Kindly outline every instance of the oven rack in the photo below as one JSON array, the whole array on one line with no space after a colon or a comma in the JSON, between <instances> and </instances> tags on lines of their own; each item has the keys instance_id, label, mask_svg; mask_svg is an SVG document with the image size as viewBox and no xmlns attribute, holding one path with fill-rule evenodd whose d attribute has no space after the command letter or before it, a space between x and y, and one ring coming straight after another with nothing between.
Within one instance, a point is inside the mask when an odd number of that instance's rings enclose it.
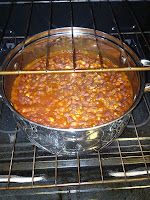
<instances>
[{"instance_id":1,"label":"oven rack","mask_svg":"<svg viewBox=\"0 0 150 200\"><path fill-rule=\"evenodd\" d=\"M7 75L14 75L31 74L62 74L67 73L65 74L74 73L81 73L102 72L100 73L105 72L120 72L129 71L127 72L132 71L150 71L150 67L128 67L124 68L123 67L119 68L112 68L102 69L104 68L98 69L86 69L80 70L82 69L66 70L44 70L38 71L40 70L34 71L25 70L27 71L20 70L18 71L0 71L0 75L6 76Z\"/></svg>"},{"instance_id":2,"label":"oven rack","mask_svg":"<svg viewBox=\"0 0 150 200\"><path fill-rule=\"evenodd\" d=\"M110 9L117 32L112 34L117 36L120 39L121 45L127 60L127 66L123 67L119 66L119 68L103 68L103 64L102 60L103 60L101 53L100 46L98 43L98 38L96 32L97 26L92 2L94 1L87 0L91 19L92 23L93 33L95 36L95 40L98 52L99 59L100 65L102 67L94 69L80 69L76 68L76 50L74 38L74 26L75 22L74 17L74 12L73 5L76 1L68 0L70 1L65 1L69 3L70 11L70 21L72 50L72 54L73 69L63 70L47 70L48 68L48 62L50 49L50 45L48 45L49 40L47 40L46 64L46 69L44 70L38 70L34 71L30 70L23 70L22 71L20 66L19 68L20 70L4 71L0 71L0 75L9 75L30 74L48 74L69 73L73 73L78 72L76 73L93 72L114 72L121 71L119 72L126 71L149 71L150 69L150 64L149 60L146 60L146 66L142 66L134 67L129 65L127 52L126 51L124 47L124 33L122 34L120 30L114 10L111 2L109 0L108 2L108 6ZM0 39L0 43L1 43L5 36L6 28L9 22L12 12L14 5L19 4L30 4L30 9L26 27L25 34L23 41L23 46L22 50L23 50L25 46L26 40L29 36L29 34L31 23L33 8L34 4L44 3L48 4L49 8L49 14L48 19L49 17L48 28L48 39L51 35L51 33L53 18L53 7L52 5L58 2L52 0L48 1L36 1L32 0L31 2L27 1L16 1L11 2L10 7L10 8L7 20L3 30L2 31ZM136 24L145 43L145 44L150 52L150 46L149 41L145 35L136 16L131 7L127 1L123 2L127 7L127 8L134 19L135 23ZM10 2L3 2L2 5L6 5L10 3ZM137 35L139 32L135 32L133 33ZM4 66L0 66L1 70ZM114 26L113 29L115 29ZM23 55L22 58L23 60Z\"/></svg>"},{"instance_id":3,"label":"oven rack","mask_svg":"<svg viewBox=\"0 0 150 200\"><path fill-rule=\"evenodd\" d=\"M4 130L0 131L1 134L6 133L10 136L12 142L1 143L0 148L0 170L1 174L7 175L6 182L0 184L0 197L7 193L11 195L16 192L26 195L28 189L28 193L38 193L39 191L62 193L68 193L68 200L70 194L76 191L79 193L84 191L115 190L146 188L150 188L149 180L150 170L149 166L150 160L150 146L149 127L150 123L149 118L150 115L149 104L150 95L144 94L143 101L146 108L147 120L142 125L136 124L136 116L134 112L131 118L131 123L120 138L114 140L110 146L109 146L101 152L94 152L90 154L77 155L73 156L55 156L38 149L26 140L20 142L18 138L23 137L23 133L17 127L11 131ZM50 8L48 30L53 28L52 23L53 19L52 12L52 5L60 1L7 1L5 2L0 2L0 7L7 4L9 11L0 36L0 46L6 40L11 39L25 41L30 34L31 23L34 6L38 4L46 4ZM135 49L141 58L150 59L148 57L150 50L149 39L150 31L143 30L137 16L130 2L121 2L132 16L136 29L134 28L130 31L122 31L119 25L117 16L115 15L113 3L109 1L107 3L112 15L112 20L114 23L111 34L125 42L126 36L135 36L137 45L135 45ZM7 36L7 27L11 19L12 12L15 7L22 4L29 5L28 10L28 17L25 31L23 35ZM12 183L11 180L15 174L21 177L29 177L31 182L29 183ZM94 14L93 1L85 1L89 3L92 20L93 29L96 30L97 28L96 20ZM70 5L71 27L73 27L74 23L73 19L74 15L73 11L74 1L67 1ZM42 176L45 178L40 182L35 182L36 178ZM139 38L144 42L144 49L140 43ZM134 175L138 172L141 175ZM101 5L101 0L97 2ZM4 52L4 56L9 52ZM149 130L145 130L145 126ZM3 118L2 113L0 118ZM44 190L49 189L49 191Z\"/></svg>"},{"instance_id":4,"label":"oven rack","mask_svg":"<svg viewBox=\"0 0 150 200\"><path fill-rule=\"evenodd\" d=\"M136 118L134 112L132 115L130 125L126 129L124 134L120 138L114 139L111 145L101 151L93 152L89 154L78 154L71 156L54 155L39 149L35 146L25 140L19 142L19 136L25 135L17 128L13 131L8 131L9 135L11 135L11 143L0 144L0 170L1 174L5 174L5 182L2 181L4 177L0 176L1 183L0 186L0 197L6 190L11 192L12 195L15 191L22 192L28 190L31 194L37 192L37 189L51 189L56 192L64 191L73 192L75 188L81 192L90 190L120 190L127 189L150 188L149 180L150 172L150 138L147 131L147 135L142 135L142 128L145 126L150 126L150 109L146 93L142 100L145 105L148 115L145 124L140 125L136 125ZM12 182L17 174L19 178L16 183ZM26 177L28 179L28 183L22 179ZM41 181L37 182L38 177Z\"/></svg>"}]
</instances>

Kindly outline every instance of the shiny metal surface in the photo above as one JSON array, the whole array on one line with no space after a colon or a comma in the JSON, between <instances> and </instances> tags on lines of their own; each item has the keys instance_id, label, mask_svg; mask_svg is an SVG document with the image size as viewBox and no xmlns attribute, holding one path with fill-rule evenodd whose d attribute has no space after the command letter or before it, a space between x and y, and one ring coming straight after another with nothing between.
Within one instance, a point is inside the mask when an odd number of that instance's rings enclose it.
<instances>
[{"instance_id":1,"label":"shiny metal surface","mask_svg":"<svg viewBox=\"0 0 150 200\"><path fill-rule=\"evenodd\" d=\"M116 120L100 126L90 128L82 129L66 129L52 128L40 125L32 122L26 119L17 112L13 107L10 101L11 88L16 77L17 76L3 76L3 96L4 100L13 112L18 124L22 130L26 133L28 137L31 142L39 147L51 152L55 154L73 154L77 152L91 151L100 149L107 145L111 142L113 138L118 137L122 132L127 124L130 117L130 113L137 104L141 98L144 86L144 81L143 77L141 73L133 72L126 72L127 75L132 84L133 91L134 95L134 103L132 107L122 116ZM129 64L133 66L138 66L139 60L138 58L130 48L124 44L119 40L105 33L97 31L93 31L93 29L90 29L73 27L71 28L64 28L56 29L40 33L24 41L20 44L13 50L10 53L6 58L3 64L6 70L17 70L21 65L21 71L29 63L38 58L42 56L46 55L47 49L48 44L51 52L56 52L62 50L68 50L74 53L77 51L85 52L86 51L94 54L98 54L97 42L101 49L101 54L103 59L108 59L112 61L115 65L119 66L123 66ZM72 32L73 30L74 43L72 43ZM97 40L94 38L97 37Z\"/></svg>"},{"instance_id":2,"label":"shiny metal surface","mask_svg":"<svg viewBox=\"0 0 150 200\"><path fill-rule=\"evenodd\" d=\"M150 83L146 83L144 90L144 92L150 92Z\"/></svg>"},{"instance_id":3,"label":"shiny metal surface","mask_svg":"<svg viewBox=\"0 0 150 200\"><path fill-rule=\"evenodd\" d=\"M149 167L148 169L150 162L150 153L149 149L150 145L150 137L148 137L148 131L145 137L141 135L141 131L136 127L135 120L135 116L131 115L131 120L134 126L132 132L136 133L131 137L130 129L127 129L128 136L126 133L122 138L115 138L111 145L99 152L93 152L86 155L79 154L72 156L68 156L54 155L39 149L29 143L20 143L17 139L21 133L19 129L13 134L14 138L11 144L6 149L6 144L0 146L0 159L1 163L0 167L0 171L6 174L9 172L11 182L16 173L25 177L27 176L30 182L24 182L17 184L10 182L9 187L1 184L0 187L1 193L6 189L12 193L17 190L18 192L27 192L26 189L35 189L31 191L36 193L36 189L44 189L44 188L56 190L58 188L63 188L63 191L69 187L91 187L91 189L101 187L105 190L114 189L141 188L149 188ZM37 182L31 180L36 180L37 176L41 181ZM68 174L69 170L71 171L70 177ZM74 174L76 177L75 181L73 178ZM147 112L149 112L149 107L147 107ZM140 175L143 171L145 175ZM93 168L93 172L89 170Z\"/></svg>"}]
</instances>

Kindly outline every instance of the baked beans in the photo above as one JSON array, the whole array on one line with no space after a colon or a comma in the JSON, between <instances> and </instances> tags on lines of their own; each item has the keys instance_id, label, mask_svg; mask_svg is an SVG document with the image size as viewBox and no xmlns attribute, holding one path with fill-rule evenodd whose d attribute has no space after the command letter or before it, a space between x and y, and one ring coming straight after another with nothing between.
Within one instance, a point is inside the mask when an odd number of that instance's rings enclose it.
<instances>
[{"instance_id":1,"label":"baked beans","mask_svg":"<svg viewBox=\"0 0 150 200\"><path fill-rule=\"evenodd\" d=\"M97 72L90 72L86 73L48 74L38 74L18 75L13 84L11 95L11 101L15 109L26 118L32 121L46 126L58 128L87 128L92 127L106 123L116 119L125 113L131 106L133 102L133 92L131 84L127 76L124 72L105 72L101 73ZM52 70L59 69L73 69L72 53L68 52L55 52L57 53L50 53L48 66L46 68L46 57L42 57L27 65L23 70L43 70L48 69ZM89 68L96 68L101 67L98 56L78 52L76 55L76 66L78 69ZM103 59L103 67L117 67L113 63L106 59Z\"/></svg>"}]
</instances>

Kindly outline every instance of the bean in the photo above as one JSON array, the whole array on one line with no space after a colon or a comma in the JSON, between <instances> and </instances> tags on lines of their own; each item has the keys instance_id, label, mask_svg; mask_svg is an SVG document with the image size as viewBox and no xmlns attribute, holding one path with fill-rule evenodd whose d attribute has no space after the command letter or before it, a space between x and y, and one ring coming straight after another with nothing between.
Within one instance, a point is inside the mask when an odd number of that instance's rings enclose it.
<instances>
[{"instance_id":1,"label":"bean","mask_svg":"<svg viewBox=\"0 0 150 200\"><path fill-rule=\"evenodd\" d=\"M81 73L61 74L21 75L17 77L12 88L11 99L14 106L22 115L35 122L40 123L43 125L59 128L84 128L105 123L117 118L126 112L133 103L133 94L132 87L125 73L112 72L100 73L95 72L93 73ZM73 67L72 58L72 52L62 52L50 53L48 69L70 69ZM76 62L77 68L95 68L100 67L99 59L97 55L78 52L76 56ZM46 57L43 57L34 61L25 67L25 70L41 70L46 68ZM111 67L118 67L105 58L103 65L106 68Z\"/></svg>"}]
</instances>

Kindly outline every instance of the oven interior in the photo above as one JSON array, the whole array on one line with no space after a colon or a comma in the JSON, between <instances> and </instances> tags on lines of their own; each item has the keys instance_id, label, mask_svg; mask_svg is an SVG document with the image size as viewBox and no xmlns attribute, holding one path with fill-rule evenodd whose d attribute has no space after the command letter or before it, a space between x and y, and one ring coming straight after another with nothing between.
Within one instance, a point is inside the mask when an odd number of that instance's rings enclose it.
<instances>
[{"instance_id":1,"label":"oven interior","mask_svg":"<svg viewBox=\"0 0 150 200\"><path fill-rule=\"evenodd\" d=\"M14 195L21 196L25 199L40 199L44 194L47 200L51 194L52 199L91 199L108 198L113 199L111 191L117 191L118 199L121 199L122 191L126 191L126 197L130 198L130 189L137 189L142 190L150 187L149 183L150 169L150 137L149 133L150 127L150 93L144 93L143 97L138 105L134 110L129 123L122 135L118 138L113 140L112 144L101 151L95 152L88 154L78 154L74 156L56 156L37 148L28 141L25 134L21 132L13 117L12 113L4 103L0 101L0 198L5 199L10 198ZM50 29L61 27L70 27L70 26L91 28L108 33L120 39L132 48L141 59L150 59L150 23L149 19L150 15L150 2L138 1L106 1L25 1L0 1L0 64L2 69L2 62L11 49L32 35ZM141 192L136 199L148 199L148 192L144 198ZM150 72L145 73L147 84L150 80ZM132 195L136 195L133 190Z\"/></svg>"}]
</instances>

